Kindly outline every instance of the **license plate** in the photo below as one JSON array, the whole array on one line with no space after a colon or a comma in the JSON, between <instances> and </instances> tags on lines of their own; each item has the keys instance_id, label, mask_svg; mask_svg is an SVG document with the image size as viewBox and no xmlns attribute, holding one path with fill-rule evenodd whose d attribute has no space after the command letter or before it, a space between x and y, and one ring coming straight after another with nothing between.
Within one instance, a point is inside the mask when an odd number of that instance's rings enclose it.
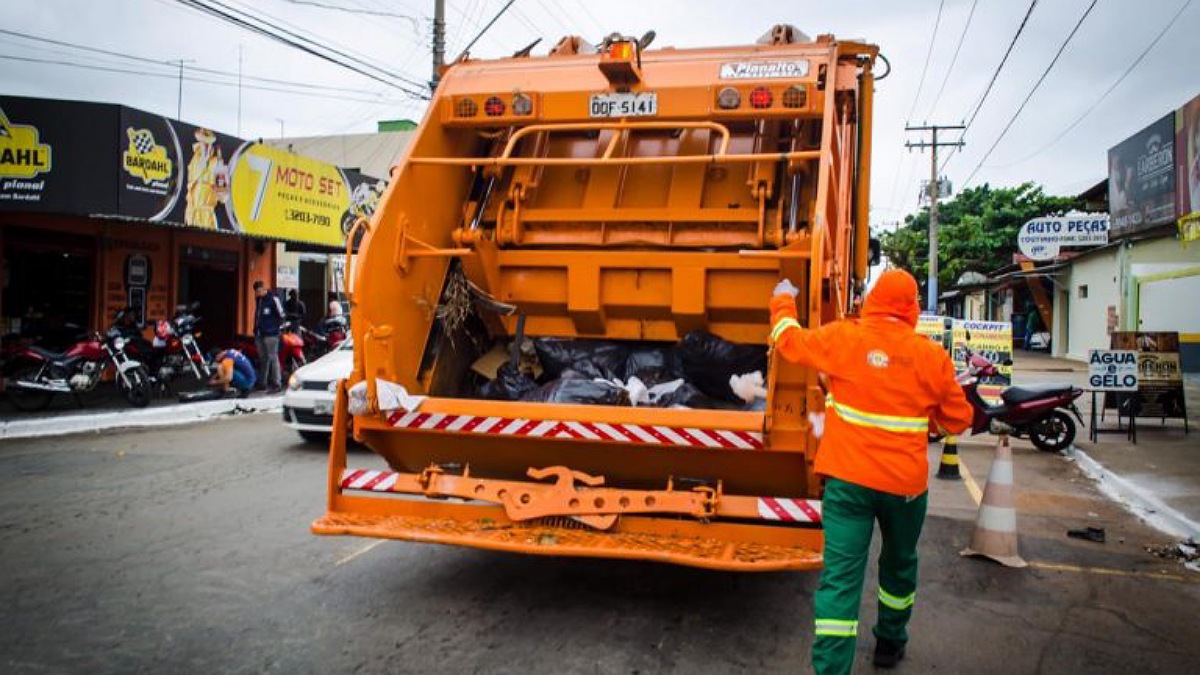
<instances>
[{"instance_id":1,"label":"license plate","mask_svg":"<svg viewBox=\"0 0 1200 675\"><path fill-rule=\"evenodd\" d=\"M314 401L313 408L313 415L333 415L333 401Z\"/></svg>"},{"instance_id":2,"label":"license plate","mask_svg":"<svg viewBox=\"0 0 1200 675\"><path fill-rule=\"evenodd\" d=\"M591 95L589 108L591 117L618 117L651 116L657 115L657 96L655 92L642 92L638 93L604 93Z\"/></svg>"}]
</instances>

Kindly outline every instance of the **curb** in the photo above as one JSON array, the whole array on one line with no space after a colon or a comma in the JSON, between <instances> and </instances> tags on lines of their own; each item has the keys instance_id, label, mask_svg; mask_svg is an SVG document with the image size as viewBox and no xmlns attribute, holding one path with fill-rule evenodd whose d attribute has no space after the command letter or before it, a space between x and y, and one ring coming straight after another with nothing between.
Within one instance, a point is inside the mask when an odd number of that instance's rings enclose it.
<instances>
[{"instance_id":1,"label":"curb","mask_svg":"<svg viewBox=\"0 0 1200 675\"><path fill-rule=\"evenodd\" d=\"M282 408L283 396L272 396L259 398L227 399L132 410L0 422L0 439L13 439L47 437L78 433L187 424L238 413L260 413L277 411Z\"/></svg>"},{"instance_id":2,"label":"curb","mask_svg":"<svg viewBox=\"0 0 1200 675\"><path fill-rule=\"evenodd\" d=\"M1140 487L1105 467L1076 446L1072 454L1066 458L1074 460L1084 474L1096 482L1098 489L1106 496L1121 504L1152 527L1162 532L1181 539L1200 538L1200 524L1163 502L1147 489Z\"/></svg>"}]
</instances>

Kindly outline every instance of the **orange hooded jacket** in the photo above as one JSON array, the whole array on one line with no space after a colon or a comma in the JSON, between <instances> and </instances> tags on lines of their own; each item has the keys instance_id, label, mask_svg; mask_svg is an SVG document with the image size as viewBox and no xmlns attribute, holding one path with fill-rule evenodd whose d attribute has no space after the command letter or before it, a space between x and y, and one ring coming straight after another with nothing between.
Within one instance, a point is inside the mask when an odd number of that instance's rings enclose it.
<instances>
[{"instance_id":1,"label":"orange hooded jacket","mask_svg":"<svg viewBox=\"0 0 1200 675\"><path fill-rule=\"evenodd\" d=\"M955 378L954 365L943 348L915 332L918 314L917 285L912 276L901 270L884 271L865 301L861 319L834 322L814 330L803 329L796 319L795 298L785 293L771 299L773 347L786 358L826 373L829 383L824 434L815 462L815 472L892 494L914 496L925 492L928 486L927 432L936 426L951 433L962 433L972 420L972 410Z\"/></svg>"}]
</instances>

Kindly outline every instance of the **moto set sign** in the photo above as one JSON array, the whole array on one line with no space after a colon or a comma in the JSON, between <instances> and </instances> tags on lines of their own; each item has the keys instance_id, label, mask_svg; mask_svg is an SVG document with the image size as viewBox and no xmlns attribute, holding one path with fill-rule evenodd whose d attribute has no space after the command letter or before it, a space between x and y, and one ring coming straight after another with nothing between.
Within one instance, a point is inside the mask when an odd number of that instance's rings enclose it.
<instances>
[{"instance_id":1,"label":"moto set sign","mask_svg":"<svg viewBox=\"0 0 1200 675\"><path fill-rule=\"evenodd\" d=\"M1137 352L1132 350L1090 350L1088 361L1088 380L1089 388L1096 391L1130 392L1138 390L1138 359Z\"/></svg>"}]
</instances>

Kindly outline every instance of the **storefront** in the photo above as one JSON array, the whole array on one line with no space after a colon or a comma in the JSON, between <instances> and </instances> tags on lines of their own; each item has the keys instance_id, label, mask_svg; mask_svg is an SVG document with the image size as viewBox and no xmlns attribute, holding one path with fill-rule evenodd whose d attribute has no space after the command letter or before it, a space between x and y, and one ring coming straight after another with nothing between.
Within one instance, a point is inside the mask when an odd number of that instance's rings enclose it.
<instances>
[{"instance_id":1,"label":"storefront","mask_svg":"<svg viewBox=\"0 0 1200 675\"><path fill-rule=\"evenodd\" d=\"M131 306L140 322L170 315L176 305L199 301L206 343L216 346L253 329L253 282L276 286L276 242L285 241L326 250L341 250L349 224L358 216L350 198L356 186L376 181L314 160L133 109L111 105L0 96L0 315L0 332L37 335L47 347L64 346L81 332L107 327L117 311Z\"/></svg>"}]
</instances>

